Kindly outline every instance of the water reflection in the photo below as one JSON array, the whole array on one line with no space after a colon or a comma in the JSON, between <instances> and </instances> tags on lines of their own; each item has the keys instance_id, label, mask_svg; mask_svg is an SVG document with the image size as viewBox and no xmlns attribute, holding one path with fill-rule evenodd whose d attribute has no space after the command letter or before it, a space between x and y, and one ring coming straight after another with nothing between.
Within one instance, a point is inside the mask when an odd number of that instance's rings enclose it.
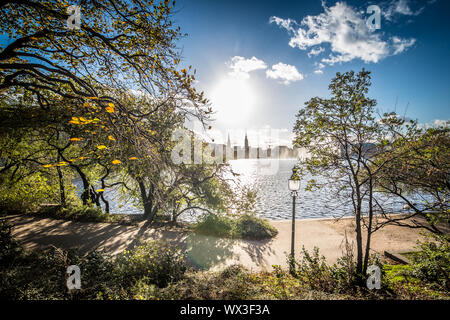
<instances>
[{"instance_id":1,"label":"water reflection","mask_svg":"<svg viewBox=\"0 0 450 320\"><path fill-rule=\"evenodd\" d=\"M238 178L244 184L254 187L258 193L256 207L256 213L263 217L276 220L290 219L292 216L292 200L288 186L288 180L292 173L292 169L297 161L294 159L270 160L263 160L252 159L248 160L236 160L231 162L234 171L241 174ZM346 210L338 212L330 212L329 208L325 208L324 204L332 200L328 191L325 189L311 192L303 192L300 190L296 202L296 215L297 219L306 218L331 217L344 214ZM275 174L260 174L262 160L266 166L268 161L272 162L269 168L277 168ZM304 189L304 181L300 187Z\"/></svg>"},{"instance_id":2,"label":"water reflection","mask_svg":"<svg viewBox=\"0 0 450 320\"><path fill-rule=\"evenodd\" d=\"M233 178L239 180L241 184L253 187L258 193L255 210L258 215L265 218L275 220L280 220L291 219L292 211L292 200L288 186L288 180L292 173L292 169L298 160L293 159L244 159L230 161L233 171L240 175ZM353 210L349 196L346 203L345 198L337 200L331 186L326 186L321 189L307 192L303 191L307 180L312 177L305 176L301 183L301 187L296 200L296 219L315 218L326 218L350 215ZM124 201L120 201L119 190L108 190L104 193L106 198L110 203L111 213L132 214L138 214L143 213L141 209L136 207L130 199ZM402 212L402 203L396 203L391 199L383 199L391 211ZM190 221L195 220L196 216L185 215L180 217L181 220ZM79 190L81 190L81 182L74 182L79 185ZM319 182L324 183L323 179Z\"/></svg>"}]
</instances>

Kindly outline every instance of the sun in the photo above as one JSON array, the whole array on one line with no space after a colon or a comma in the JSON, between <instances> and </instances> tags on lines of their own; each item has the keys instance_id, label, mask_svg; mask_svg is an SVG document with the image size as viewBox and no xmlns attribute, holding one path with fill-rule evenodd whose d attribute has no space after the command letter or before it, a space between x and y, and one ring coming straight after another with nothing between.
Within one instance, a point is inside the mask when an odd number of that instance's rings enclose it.
<instances>
[{"instance_id":1,"label":"sun","mask_svg":"<svg viewBox=\"0 0 450 320\"><path fill-rule=\"evenodd\" d=\"M243 122L248 121L256 102L256 96L252 87L249 79L236 79L229 77L220 80L214 88L212 89L210 98L213 110L216 111L215 119L220 122L227 124L243 123Z\"/></svg>"}]
</instances>

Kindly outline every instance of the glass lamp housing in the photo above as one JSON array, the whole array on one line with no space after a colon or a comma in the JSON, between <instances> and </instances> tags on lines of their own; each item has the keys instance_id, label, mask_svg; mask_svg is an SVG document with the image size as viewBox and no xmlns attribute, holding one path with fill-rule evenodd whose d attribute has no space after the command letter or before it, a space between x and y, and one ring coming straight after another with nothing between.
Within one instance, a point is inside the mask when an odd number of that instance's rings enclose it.
<instances>
[{"instance_id":1,"label":"glass lamp housing","mask_svg":"<svg viewBox=\"0 0 450 320\"><path fill-rule=\"evenodd\" d=\"M298 191L300 187L300 180L296 179L289 179L288 182L288 186L290 191Z\"/></svg>"}]
</instances>

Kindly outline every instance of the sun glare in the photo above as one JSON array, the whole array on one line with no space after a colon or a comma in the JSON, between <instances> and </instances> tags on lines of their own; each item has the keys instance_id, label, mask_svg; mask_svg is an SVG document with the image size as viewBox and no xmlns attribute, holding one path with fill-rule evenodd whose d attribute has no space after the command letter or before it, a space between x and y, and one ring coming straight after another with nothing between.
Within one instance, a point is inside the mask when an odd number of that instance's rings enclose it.
<instances>
[{"instance_id":1,"label":"sun glare","mask_svg":"<svg viewBox=\"0 0 450 320\"><path fill-rule=\"evenodd\" d=\"M255 106L256 98L254 91L248 79L242 79L224 78L212 89L211 98L212 106L216 113L215 118L219 121L228 124L247 121Z\"/></svg>"}]
</instances>

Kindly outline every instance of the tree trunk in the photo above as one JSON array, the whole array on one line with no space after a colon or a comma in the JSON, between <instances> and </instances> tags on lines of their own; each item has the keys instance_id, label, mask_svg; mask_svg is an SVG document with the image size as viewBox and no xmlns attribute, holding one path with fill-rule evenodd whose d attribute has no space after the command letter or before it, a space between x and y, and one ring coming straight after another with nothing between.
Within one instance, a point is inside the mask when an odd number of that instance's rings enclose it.
<instances>
[{"instance_id":1,"label":"tree trunk","mask_svg":"<svg viewBox=\"0 0 450 320\"><path fill-rule=\"evenodd\" d=\"M60 203L62 207L65 207L66 205L65 188L63 178L63 174L61 169L58 165L56 168L57 170L59 183L60 195ZM60 158L58 154L58 160L56 161L60 162Z\"/></svg>"},{"instance_id":2,"label":"tree trunk","mask_svg":"<svg viewBox=\"0 0 450 320\"><path fill-rule=\"evenodd\" d=\"M358 281L359 282L361 282L363 277L362 278L363 272L363 254L362 241L361 218L361 210L362 204L361 206L360 188L358 184L358 181L354 181L356 182L356 189L357 203L355 215L356 232L357 252L357 263L356 270Z\"/></svg>"},{"instance_id":3,"label":"tree trunk","mask_svg":"<svg viewBox=\"0 0 450 320\"><path fill-rule=\"evenodd\" d=\"M82 181L83 185L83 190L81 196L81 198L83 205L87 205L90 197L90 194L89 183L84 173L78 168L76 168L76 170L78 173Z\"/></svg>"},{"instance_id":4,"label":"tree trunk","mask_svg":"<svg viewBox=\"0 0 450 320\"><path fill-rule=\"evenodd\" d=\"M356 270L357 276L360 280L362 278L363 270L363 256L362 241L361 220L361 208L359 207L355 216L356 230L357 254L357 261Z\"/></svg>"},{"instance_id":5,"label":"tree trunk","mask_svg":"<svg viewBox=\"0 0 450 320\"><path fill-rule=\"evenodd\" d=\"M140 189L141 195L142 200L144 208L144 219L151 221L153 220L155 212L155 208L153 208L152 193L152 187L150 190L148 194L147 193L146 188L144 183L141 179L138 183Z\"/></svg>"},{"instance_id":6,"label":"tree trunk","mask_svg":"<svg viewBox=\"0 0 450 320\"><path fill-rule=\"evenodd\" d=\"M108 215L110 212L110 208L109 201L107 201L104 197L103 191L100 196L100 197L102 201L105 205L105 211Z\"/></svg>"},{"instance_id":7,"label":"tree trunk","mask_svg":"<svg viewBox=\"0 0 450 320\"><path fill-rule=\"evenodd\" d=\"M372 230L371 231L372 226L373 216L373 189L372 178L370 178L369 181L369 219L367 233L367 238L365 252L363 270L363 274L365 275L367 271L369 258L370 254L370 249Z\"/></svg>"},{"instance_id":8,"label":"tree trunk","mask_svg":"<svg viewBox=\"0 0 450 320\"><path fill-rule=\"evenodd\" d=\"M102 201L105 205L105 211L108 215L110 212L110 210L109 201L106 200L104 196L104 191L100 192L100 197ZM103 191L106 187L106 185L104 179L104 178L101 179L102 185L102 186Z\"/></svg>"}]
</instances>

